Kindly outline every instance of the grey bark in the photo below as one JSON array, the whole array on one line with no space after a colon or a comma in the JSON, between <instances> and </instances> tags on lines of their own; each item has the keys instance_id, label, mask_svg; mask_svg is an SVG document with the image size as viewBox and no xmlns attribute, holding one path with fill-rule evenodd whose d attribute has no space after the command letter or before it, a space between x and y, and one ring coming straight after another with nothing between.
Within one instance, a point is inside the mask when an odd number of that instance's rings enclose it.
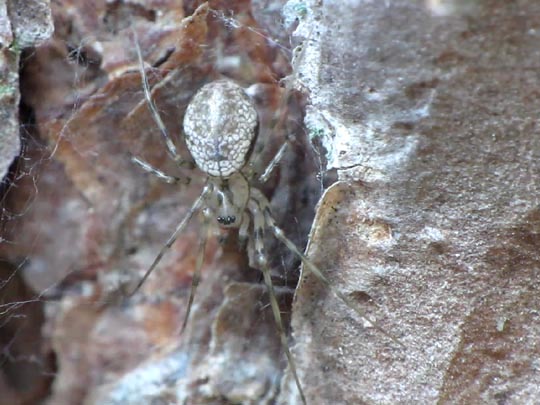
<instances>
[{"instance_id":1,"label":"grey bark","mask_svg":"<svg viewBox=\"0 0 540 405\"><path fill-rule=\"evenodd\" d=\"M368 318L401 343L388 338L336 298L313 277L306 273L297 291L292 317L294 354L309 404L406 403L528 403L538 398L538 286L540 215L538 209L538 159L540 152L537 124L540 7L532 1L289 1L287 24L300 20L296 36L306 42L298 54L293 76L310 98L305 122L313 142L320 148L321 170L338 178L321 201L311 234L308 256L329 275L332 285L360 306ZM59 30L53 42L35 51L25 64L26 100L36 115L36 130L51 150L36 144L41 173L27 171L26 182L12 188L21 214L9 222L11 244L4 244L2 260L13 264L41 297L59 296L47 304L42 337L57 366L49 392L48 403L266 403L300 403L296 388L289 375L279 390L279 380L285 363L263 287L232 240L222 248L211 239L192 317L184 334L179 334L201 230L195 225L183 233L138 295L125 301L120 289L145 271L200 191L203 176L195 174L191 187L171 188L142 173L129 158L142 157L166 172L175 173L144 100L127 17L132 16L148 65L158 65L173 47L176 53L151 74L154 98L170 132L181 142L180 121L186 105L198 87L225 72L249 85L267 79L258 101L271 122L282 89L272 78L287 71L271 40L253 47L265 30L249 18L247 1L227 2L226 9L183 26L198 2L186 2L185 9L163 1L90 3L67 1L55 4ZM311 215L310 161L299 145L280 168L281 179L269 185L275 215L299 245ZM279 290L285 317L293 288L285 282ZM217 66L197 66L201 50L210 50ZM268 247L275 261L288 261L287 252L276 243ZM278 9L261 0L264 17ZM260 138L274 141L269 128ZM206 43L206 28L217 39ZM271 36L285 33L280 23ZM27 298L10 298L13 307ZM11 133L20 127L15 119Z\"/></svg>"},{"instance_id":2,"label":"grey bark","mask_svg":"<svg viewBox=\"0 0 540 405\"><path fill-rule=\"evenodd\" d=\"M396 0L392 1L336 1L312 2L296 34L307 38L305 54L296 68L312 99L305 119L313 137L325 148L328 169L337 169L339 182L328 189L319 206L309 246L309 257L328 274L337 287L364 307L369 319L399 340L405 347L394 344L327 291L306 271L297 291L293 320L296 355L309 404L406 403L534 403L540 396L538 366L540 328L538 324L540 247L539 174L540 141L537 122L540 76L538 72L540 8L535 1L432 2ZM294 385L289 375L281 397L284 403L298 402Z\"/></svg>"},{"instance_id":3,"label":"grey bark","mask_svg":"<svg viewBox=\"0 0 540 405\"><path fill-rule=\"evenodd\" d=\"M20 129L19 116L19 65L20 53L22 49L39 44L51 36L53 29L49 0L13 1L1 0L0 5L0 128L0 179L4 177L14 158L19 154L20 148L19 133Z\"/></svg>"}]
</instances>

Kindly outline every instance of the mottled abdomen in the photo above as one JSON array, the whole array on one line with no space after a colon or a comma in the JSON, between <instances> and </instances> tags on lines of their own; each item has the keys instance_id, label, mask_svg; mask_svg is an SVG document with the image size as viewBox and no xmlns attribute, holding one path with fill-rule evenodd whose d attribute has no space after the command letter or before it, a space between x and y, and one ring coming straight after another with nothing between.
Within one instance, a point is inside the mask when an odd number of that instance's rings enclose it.
<instances>
[{"instance_id":1,"label":"mottled abdomen","mask_svg":"<svg viewBox=\"0 0 540 405\"><path fill-rule=\"evenodd\" d=\"M185 136L188 148L198 167L211 176L227 177L239 171L245 164L248 158L252 143L255 139L258 119L256 110L243 88L229 80L220 80L204 85L196 94L190 102L186 111L183 124Z\"/></svg>"}]
</instances>

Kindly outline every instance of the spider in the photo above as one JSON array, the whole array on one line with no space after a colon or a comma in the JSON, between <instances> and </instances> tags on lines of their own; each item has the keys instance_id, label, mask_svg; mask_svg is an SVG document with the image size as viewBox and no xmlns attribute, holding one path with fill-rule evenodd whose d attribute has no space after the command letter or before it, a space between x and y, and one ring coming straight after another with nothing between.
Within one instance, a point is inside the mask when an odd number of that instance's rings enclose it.
<instances>
[{"instance_id":1,"label":"spider","mask_svg":"<svg viewBox=\"0 0 540 405\"><path fill-rule=\"evenodd\" d=\"M261 174L255 172L251 163L258 157L254 147L258 129L258 113L250 98L241 86L228 79L222 79L205 84L191 99L184 116L183 127L186 144L195 164L206 176L203 189L136 286L129 295L135 294L159 263L162 258L196 213L202 212L204 225L213 224L225 230L237 230L241 245L246 247L249 255L254 258L254 266L261 271L270 299L271 308L281 343L303 404L307 403L288 342L274 288L264 243L266 231L269 231L295 255L300 258L305 270L311 273L344 302L383 334L396 341L392 336L367 319L365 314L354 302L334 288L323 272L290 240L276 223L267 198L254 184L266 182L283 157L291 141L287 138ZM176 147L168 133L152 99L140 47L135 39L136 48L146 102L165 142L169 156L180 166L193 166L178 154ZM182 331L186 328L199 280L206 240L203 236L201 243L190 290L187 308L182 327ZM190 179L182 179L165 173L139 158L131 159L144 170L171 184L177 184Z\"/></svg>"}]
</instances>

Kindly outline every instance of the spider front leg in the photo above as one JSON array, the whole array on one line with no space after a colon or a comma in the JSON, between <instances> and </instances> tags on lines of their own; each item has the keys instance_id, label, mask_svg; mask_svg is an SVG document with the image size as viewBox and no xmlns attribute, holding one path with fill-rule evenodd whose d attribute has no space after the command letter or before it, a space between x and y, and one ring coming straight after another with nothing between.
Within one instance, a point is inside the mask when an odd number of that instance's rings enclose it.
<instances>
[{"instance_id":1,"label":"spider front leg","mask_svg":"<svg viewBox=\"0 0 540 405\"><path fill-rule=\"evenodd\" d=\"M299 391L303 405L307 404L297 372L295 361L290 351L285 331L283 325L280 309L276 297L264 247L264 241L265 219L263 212L267 206L266 198L260 202L252 198L248 204L248 209L253 217L253 223L255 236L254 245L256 257L256 262L263 274L265 284L267 288L270 300L272 311L279 335L281 343L286 355L290 369L294 377L296 385Z\"/></svg>"},{"instance_id":2,"label":"spider front leg","mask_svg":"<svg viewBox=\"0 0 540 405\"><path fill-rule=\"evenodd\" d=\"M201 230L195 268L192 278L189 295L187 307L180 333L182 334L186 327L190 314L196 291L200 281L200 274L204 261L204 256L208 237L209 223L211 215L208 209L204 209L203 212L203 220L201 226Z\"/></svg>"},{"instance_id":3,"label":"spider front leg","mask_svg":"<svg viewBox=\"0 0 540 405\"><path fill-rule=\"evenodd\" d=\"M128 296L129 297L133 296L140 288L161 260L163 256L176 240L178 236L185 228L195 213L199 211L208 195L211 191L211 185L206 185L202 192L193 204L189 211L178 225L174 232L169 238L158 254L149 268L133 290Z\"/></svg>"}]
</instances>

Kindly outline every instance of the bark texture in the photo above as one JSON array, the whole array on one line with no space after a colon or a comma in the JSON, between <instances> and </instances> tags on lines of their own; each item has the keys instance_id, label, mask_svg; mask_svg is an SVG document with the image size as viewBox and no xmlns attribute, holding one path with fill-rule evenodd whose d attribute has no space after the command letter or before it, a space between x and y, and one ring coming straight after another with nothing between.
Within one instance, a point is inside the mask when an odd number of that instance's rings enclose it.
<instances>
[{"instance_id":1,"label":"bark texture","mask_svg":"<svg viewBox=\"0 0 540 405\"><path fill-rule=\"evenodd\" d=\"M146 104L134 44L137 39L141 47L153 98L168 131L184 157L188 157L182 138L181 123L186 106L193 95L204 83L227 76L248 89L259 112L260 131L254 151L263 158L254 167L258 171L284 142L285 133L301 135L302 97L283 88L279 80L291 72L287 56L275 41L288 35L271 36L261 22L280 11L267 2L254 5L247 1L144 1L96 2L64 0L51 5L56 29L54 39L28 53L21 74L22 98L32 116L28 145L2 208L18 214L4 219L2 237L10 242L0 246L0 255L5 263L5 308L2 327L21 337L23 328L15 321L24 315L32 327L39 366L33 369L49 386L44 401L53 405L66 404L230 403L246 402L269 403L276 397L285 362L260 274L249 266L250 259L232 233L209 238L201 282L187 329L180 333L200 241L204 234L196 218L166 254L155 272L132 299L126 297L147 269L201 191L205 174L175 167ZM277 220L291 238L303 248L313 216L313 208L320 193L313 171L308 148L299 140L262 190L272 202ZM284 314L289 314L299 264L273 238L267 238L267 249L279 284L278 295ZM162 183L130 161L134 155L168 173L192 178L189 185L173 186ZM31 360L12 361L13 345L5 348L9 389L25 380L19 371ZM32 319L21 311L34 302L41 319ZM27 290L8 295L18 280Z\"/></svg>"},{"instance_id":2,"label":"bark texture","mask_svg":"<svg viewBox=\"0 0 540 405\"><path fill-rule=\"evenodd\" d=\"M264 189L282 228L302 248L322 185L315 176L338 179L323 193L311 231L307 256L327 274L333 286L361 308L368 318L396 340L378 331L305 270L292 305L296 264L288 251L268 237L273 267L285 270L278 293L284 316L292 315L294 354L309 404L532 403L539 397L540 216L539 203L540 141L537 118L540 95L540 6L534 1L432 1L410 0L288 1L283 21L279 17L282 2L148 0L104 1L61 0L51 4L55 27L54 39L25 54L20 81L28 138L13 185L6 188L2 202L2 297L0 398L14 403L85 404L156 404L301 403L286 365L260 276L232 234L209 239L201 283L187 330L179 334L202 231L196 220L179 238L139 293L126 301L125 295L143 274L200 191L205 176L195 170L190 186L171 187L141 171L130 159L134 155L171 174L187 174L171 162L144 99L134 45L135 35L141 46L154 99L166 126L185 157L181 128L183 113L194 92L207 82L226 75L249 89L261 116L260 142L270 157L288 133L307 133L318 154L307 143L297 142ZM301 110L305 100L278 81L287 75L309 98L304 121ZM293 69L280 49L302 42ZM16 109L16 95L10 95L11 114ZM297 30L290 44L286 29ZM20 128L15 120L5 128Z\"/></svg>"},{"instance_id":3,"label":"bark texture","mask_svg":"<svg viewBox=\"0 0 540 405\"><path fill-rule=\"evenodd\" d=\"M1 0L0 5L0 120L1 124L0 139L0 179L4 178L11 164L20 151L20 142L19 135L20 131L19 110L20 93L19 88L19 71L20 53L25 48L38 45L52 36L53 27L52 18L50 11L49 0L30 0L26 1L8 0Z\"/></svg>"},{"instance_id":4,"label":"bark texture","mask_svg":"<svg viewBox=\"0 0 540 405\"><path fill-rule=\"evenodd\" d=\"M418 1L313 1L297 33L309 39L304 57L296 67L311 97L306 119L311 135L326 149L327 168L337 170L339 182L327 190L320 204L310 240L309 255L327 273L342 292L357 300L372 320L405 345L401 348L366 323L306 273L300 283L292 313L296 349L309 403L329 404L464 403L535 403L540 396L539 388L540 230L540 136L538 127L540 6L534 1L500 2ZM298 401L289 378L283 396L285 402Z\"/></svg>"}]
</instances>

